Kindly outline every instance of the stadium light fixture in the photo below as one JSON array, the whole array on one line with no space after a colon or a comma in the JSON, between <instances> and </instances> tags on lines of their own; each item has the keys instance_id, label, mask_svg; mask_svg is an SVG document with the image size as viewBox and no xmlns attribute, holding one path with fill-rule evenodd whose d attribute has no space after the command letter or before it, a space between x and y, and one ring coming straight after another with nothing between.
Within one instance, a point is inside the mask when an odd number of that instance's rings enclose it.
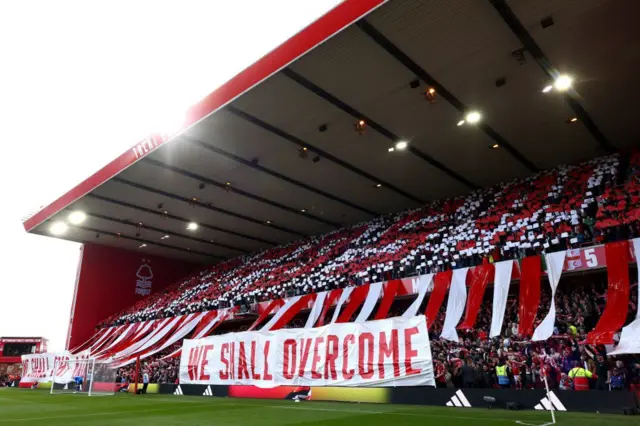
<instances>
[{"instance_id":1,"label":"stadium light fixture","mask_svg":"<svg viewBox=\"0 0 640 426\"><path fill-rule=\"evenodd\" d=\"M425 92L424 94L425 100L432 104L434 104L436 101L436 92L435 88L431 87L429 87Z\"/></svg>"},{"instance_id":2,"label":"stadium light fixture","mask_svg":"<svg viewBox=\"0 0 640 426\"><path fill-rule=\"evenodd\" d=\"M457 126L461 126L465 124L465 120L460 120L457 124Z\"/></svg>"},{"instance_id":3,"label":"stadium light fixture","mask_svg":"<svg viewBox=\"0 0 640 426\"><path fill-rule=\"evenodd\" d=\"M492 149L496 149L499 148L499 144L496 143L492 145L491 146Z\"/></svg>"},{"instance_id":4,"label":"stadium light fixture","mask_svg":"<svg viewBox=\"0 0 640 426\"><path fill-rule=\"evenodd\" d=\"M169 239L171 237L168 235L163 235L165 236L161 237L161 240Z\"/></svg>"},{"instance_id":5,"label":"stadium light fixture","mask_svg":"<svg viewBox=\"0 0 640 426\"><path fill-rule=\"evenodd\" d=\"M78 225L84 222L86 218L86 214L84 212L80 211L74 211L69 214L68 219L69 222L74 225Z\"/></svg>"},{"instance_id":6,"label":"stadium light fixture","mask_svg":"<svg viewBox=\"0 0 640 426\"><path fill-rule=\"evenodd\" d=\"M569 76L565 74L561 74L555 79L554 84L555 89L559 91L565 91L569 89L572 85L573 81L572 77Z\"/></svg>"},{"instance_id":7,"label":"stadium light fixture","mask_svg":"<svg viewBox=\"0 0 640 426\"><path fill-rule=\"evenodd\" d=\"M408 142L404 141L398 141L395 145L395 149L398 150L404 150L407 148L408 144Z\"/></svg>"},{"instance_id":8,"label":"stadium light fixture","mask_svg":"<svg viewBox=\"0 0 640 426\"><path fill-rule=\"evenodd\" d=\"M143 244L138 247L140 248L144 248L148 245L144 243Z\"/></svg>"},{"instance_id":9,"label":"stadium light fixture","mask_svg":"<svg viewBox=\"0 0 640 426\"><path fill-rule=\"evenodd\" d=\"M198 224L194 222L190 222L187 226L187 230L194 231L196 231L198 228Z\"/></svg>"},{"instance_id":10,"label":"stadium light fixture","mask_svg":"<svg viewBox=\"0 0 640 426\"><path fill-rule=\"evenodd\" d=\"M52 224L49 229L52 235L57 236L63 235L67 230L68 226L65 222L61 221L57 221L53 223Z\"/></svg>"},{"instance_id":11,"label":"stadium light fixture","mask_svg":"<svg viewBox=\"0 0 640 426\"><path fill-rule=\"evenodd\" d=\"M388 152L394 152L395 150L395 148L394 147L390 147L389 149L388 147Z\"/></svg>"},{"instance_id":12,"label":"stadium light fixture","mask_svg":"<svg viewBox=\"0 0 640 426\"><path fill-rule=\"evenodd\" d=\"M381 188L382 186L382 184L381 183L377 183L375 186L375 188Z\"/></svg>"},{"instance_id":13,"label":"stadium light fixture","mask_svg":"<svg viewBox=\"0 0 640 426\"><path fill-rule=\"evenodd\" d=\"M548 85L546 86L542 89L543 94L544 93L547 93L551 91L553 88L553 86L552 85Z\"/></svg>"},{"instance_id":14,"label":"stadium light fixture","mask_svg":"<svg viewBox=\"0 0 640 426\"><path fill-rule=\"evenodd\" d=\"M471 111L466 115L465 120L467 123L472 124L476 124L481 120L482 116L479 112L475 111Z\"/></svg>"}]
</instances>

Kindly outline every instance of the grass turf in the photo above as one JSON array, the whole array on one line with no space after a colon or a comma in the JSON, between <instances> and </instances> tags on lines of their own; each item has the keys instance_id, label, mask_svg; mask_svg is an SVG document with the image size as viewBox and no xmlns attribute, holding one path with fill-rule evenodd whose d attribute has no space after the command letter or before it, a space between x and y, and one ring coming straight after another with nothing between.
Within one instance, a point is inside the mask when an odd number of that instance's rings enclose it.
<instances>
[{"instance_id":1,"label":"grass turf","mask_svg":"<svg viewBox=\"0 0 640 426\"><path fill-rule=\"evenodd\" d=\"M516 420L531 425L541 425L550 421L549 412L492 410L418 406L317 402L300 402L277 400L260 400L162 395L151 395L137 396L125 394L101 397L89 397L85 395L50 395L46 392L20 389L0 389L0 425L19 424L74 425L149 425L225 425L268 426L282 425L353 426L360 424L368 426L417 426L445 424L449 426L492 426L515 424ZM612 426L639 425L638 418L618 415L603 415L579 413L557 413L558 425L575 426L603 425Z\"/></svg>"}]
</instances>

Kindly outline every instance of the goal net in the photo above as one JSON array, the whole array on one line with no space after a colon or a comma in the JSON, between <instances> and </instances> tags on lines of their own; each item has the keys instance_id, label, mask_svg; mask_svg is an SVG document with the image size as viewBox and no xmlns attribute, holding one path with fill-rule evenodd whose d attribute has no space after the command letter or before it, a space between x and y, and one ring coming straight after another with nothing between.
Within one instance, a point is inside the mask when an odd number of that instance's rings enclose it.
<instances>
[{"instance_id":1,"label":"goal net","mask_svg":"<svg viewBox=\"0 0 640 426\"><path fill-rule=\"evenodd\" d=\"M65 359L56 359L54 363L52 385L50 394L85 394L90 396L107 395L113 395L116 391L116 378L117 370L111 367L110 363L97 360L92 358Z\"/></svg>"}]
</instances>

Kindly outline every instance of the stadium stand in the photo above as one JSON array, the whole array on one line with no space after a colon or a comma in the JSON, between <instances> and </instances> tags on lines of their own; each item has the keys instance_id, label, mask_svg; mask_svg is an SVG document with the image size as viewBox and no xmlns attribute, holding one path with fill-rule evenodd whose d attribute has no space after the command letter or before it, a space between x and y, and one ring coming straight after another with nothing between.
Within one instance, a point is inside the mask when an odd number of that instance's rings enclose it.
<instances>
[{"instance_id":1,"label":"stadium stand","mask_svg":"<svg viewBox=\"0 0 640 426\"><path fill-rule=\"evenodd\" d=\"M352 227L236 259L216 265L178 282L166 291L143 300L130 308L103 321L102 325L117 325L274 299L388 279L397 279L428 272L436 272L505 259L521 258L528 255L577 247L590 243L615 241L638 236L637 220L628 220L633 200L624 201L634 193L625 189L637 184L634 178L620 188L614 187L623 171L617 154L574 165L563 166L520 180L473 192L469 196L434 202L425 207L375 219ZM624 215L628 219L613 219ZM595 200L601 195L602 203Z\"/></svg>"},{"instance_id":2,"label":"stadium stand","mask_svg":"<svg viewBox=\"0 0 640 426\"><path fill-rule=\"evenodd\" d=\"M637 216L633 207L638 204L638 154L634 152L628 163L621 166L620 155L610 155L576 165L562 166L528 178L473 192L466 197L434 202L422 208L380 218L327 234L225 262L203 270L177 283L164 293L149 297L127 310L105 320L100 326L114 326L263 301L446 270L595 244L638 237ZM583 365L593 376L590 387L603 390L637 389L640 385L640 358L629 356L607 357L605 346L588 344L586 340L601 316L606 302L606 280L603 274L565 278L556 295L557 317L553 337L543 342L533 342L518 334L517 288L511 288L502 337L490 339L487 334L493 309L491 288L484 296L475 327L462 331L458 343L440 338L445 315L444 305L430 329L437 384L441 387L499 387L496 365L506 365L509 383L506 387L525 389L543 387L541 369L545 369L552 389L574 389L570 370ZM154 383L175 383L180 344L176 343L142 361L140 372L147 371ZM212 334L246 330L252 325L252 317L218 327ZM549 288L542 291L536 326L549 308L551 299ZM404 311L410 300L395 300L387 316L392 317ZM135 374L133 366L129 364L118 371L123 384L130 382ZM307 313L300 313L284 327L303 327ZM638 306L637 293L632 292L628 323Z\"/></svg>"}]
</instances>

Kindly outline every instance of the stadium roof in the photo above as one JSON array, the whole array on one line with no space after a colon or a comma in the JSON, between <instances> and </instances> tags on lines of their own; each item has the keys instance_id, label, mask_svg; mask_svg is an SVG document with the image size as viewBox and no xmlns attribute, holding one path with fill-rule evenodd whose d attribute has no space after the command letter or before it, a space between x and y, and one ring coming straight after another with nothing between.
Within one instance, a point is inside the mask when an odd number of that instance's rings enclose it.
<instances>
[{"instance_id":1,"label":"stadium roof","mask_svg":"<svg viewBox=\"0 0 640 426\"><path fill-rule=\"evenodd\" d=\"M26 231L51 236L53 225L78 209L88 216L80 225L71 225L59 238L85 242L89 241L201 262L212 262L328 231L387 213L422 205L431 200L453 196L564 163L578 161L627 146L639 139L638 77L640 48L635 29L640 3L608 0L556 1L452 0L346 0L188 110L182 130L172 137L156 134L140 142L92 176L24 222ZM575 79L567 92L541 92L564 72ZM483 115L478 125L457 125L474 109ZM407 149L390 151L400 140L408 142ZM191 221L199 224L197 230L186 229ZM433 100L424 94L434 88ZM362 119L364 135L356 128Z\"/></svg>"}]
</instances>

